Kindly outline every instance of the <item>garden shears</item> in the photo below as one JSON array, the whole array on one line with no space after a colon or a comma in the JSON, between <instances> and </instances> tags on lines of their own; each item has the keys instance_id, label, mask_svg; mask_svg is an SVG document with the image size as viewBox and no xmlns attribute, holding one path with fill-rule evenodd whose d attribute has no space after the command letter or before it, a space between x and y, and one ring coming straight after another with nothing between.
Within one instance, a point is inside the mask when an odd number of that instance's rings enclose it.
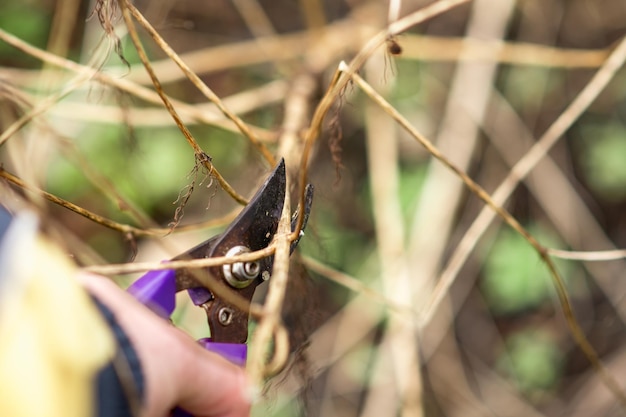
<instances>
[{"instance_id":1,"label":"garden shears","mask_svg":"<svg viewBox=\"0 0 626 417\"><path fill-rule=\"evenodd\" d=\"M237 294L250 303L257 286L270 279L273 265L273 255L255 261L231 263L212 267L188 269L170 269L147 272L128 288L129 292L162 317L169 318L175 307L175 294L186 289L192 302L205 310L210 330L210 337L197 341L206 349L218 353L235 364L244 365L246 360L249 311L242 310L218 295L226 291ZM276 233L283 209L286 190L286 175L284 162L282 159L247 205L224 232L203 242L171 260L199 259L225 256L229 257L263 249L269 245ZM302 210L303 230L309 216L313 195L313 187L309 184L306 188L306 204ZM199 276L211 283L212 290L201 283ZM297 214L292 217L292 231L297 226ZM291 252L295 249L301 236L291 243ZM219 286L223 291L214 291Z\"/></svg>"}]
</instances>

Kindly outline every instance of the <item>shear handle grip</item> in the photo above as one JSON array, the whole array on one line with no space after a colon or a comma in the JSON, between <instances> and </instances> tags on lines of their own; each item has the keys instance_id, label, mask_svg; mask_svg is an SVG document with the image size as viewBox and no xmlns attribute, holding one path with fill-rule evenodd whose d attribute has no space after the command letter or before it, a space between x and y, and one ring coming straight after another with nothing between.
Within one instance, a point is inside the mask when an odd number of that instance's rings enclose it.
<instances>
[{"instance_id":1,"label":"shear handle grip","mask_svg":"<svg viewBox=\"0 0 626 417\"><path fill-rule=\"evenodd\" d=\"M143 275L128 288L128 292L162 318L169 319L175 308L176 284L176 275L175 270L168 269L160 270L150 271Z\"/></svg>"},{"instance_id":2,"label":"shear handle grip","mask_svg":"<svg viewBox=\"0 0 626 417\"><path fill-rule=\"evenodd\" d=\"M175 282L176 275L174 270L160 270L158 271L151 271L142 276L128 288L128 292L134 296L138 301L147 306L158 315L168 320L175 308L176 283ZM244 344L215 342L210 338L198 339L198 343L206 349L219 354L230 361L239 366L245 365L247 352L247 346Z\"/></svg>"}]
</instances>

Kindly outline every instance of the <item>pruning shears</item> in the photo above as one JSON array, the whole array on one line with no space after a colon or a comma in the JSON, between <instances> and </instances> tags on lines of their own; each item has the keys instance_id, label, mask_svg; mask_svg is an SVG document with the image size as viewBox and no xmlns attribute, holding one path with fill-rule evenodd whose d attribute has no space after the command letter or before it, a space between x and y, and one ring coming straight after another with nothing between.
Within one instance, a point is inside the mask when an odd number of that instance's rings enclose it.
<instances>
[{"instance_id":1,"label":"pruning shears","mask_svg":"<svg viewBox=\"0 0 626 417\"><path fill-rule=\"evenodd\" d=\"M210 338L205 338L198 341L204 348L218 353L235 364L244 365L246 360L249 311L240 309L217 294L214 288L219 287L225 291L237 294L250 303L257 286L270 279L273 265L273 255L262 259L246 262L239 262L197 269L168 269L148 272L129 287L128 291L158 314L168 319L175 307L175 294L180 291L187 290L192 302L205 310L210 330ZM198 259L224 256L229 257L267 248L277 230L282 213L286 190L286 175L284 162L282 159L248 204L224 232L203 242L171 260ZM306 189L306 203L300 215L304 216L303 225L308 221L313 195L313 187L309 184ZM198 278L200 274L212 283L213 290L203 285ZM292 217L292 230L295 229L298 219L298 213ZM291 244L291 252L295 249L302 234Z\"/></svg>"}]
</instances>

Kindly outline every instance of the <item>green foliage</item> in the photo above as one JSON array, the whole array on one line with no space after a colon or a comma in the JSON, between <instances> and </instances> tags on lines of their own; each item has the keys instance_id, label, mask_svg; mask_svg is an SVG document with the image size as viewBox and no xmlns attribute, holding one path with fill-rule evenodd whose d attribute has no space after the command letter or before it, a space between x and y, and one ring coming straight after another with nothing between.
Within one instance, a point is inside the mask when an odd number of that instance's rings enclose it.
<instances>
[{"instance_id":1,"label":"green foliage","mask_svg":"<svg viewBox=\"0 0 626 417\"><path fill-rule=\"evenodd\" d=\"M362 380L368 376L368 374L373 374L372 363L376 356L377 350L370 344L364 343L354 348L346 358L343 364L345 366L346 376L357 382Z\"/></svg>"},{"instance_id":2,"label":"green foliage","mask_svg":"<svg viewBox=\"0 0 626 417\"><path fill-rule=\"evenodd\" d=\"M119 56L115 53L111 53L107 61L106 66L111 66L118 69L121 66L125 67L127 65L140 65L142 64L138 53L133 44L132 40L128 35L119 40L120 42L122 57ZM143 47L149 60L153 60L153 54L152 52L155 48L149 36L143 35L140 31L139 36ZM110 38L111 46L113 46L114 39ZM98 24L97 19L93 19L94 24Z\"/></svg>"},{"instance_id":3,"label":"green foliage","mask_svg":"<svg viewBox=\"0 0 626 417\"><path fill-rule=\"evenodd\" d=\"M14 0L3 0L0 4L0 28L25 41L40 48L45 48L50 23L48 14L40 7L32 7L39 2ZM9 57L13 60L26 63L40 65L38 61L23 54L11 46L0 41L0 59Z\"/></svg>"},{"instance_id":4,"label":"green foliage","mask_svg":"<svg viewBox=\"0 0 626 417\"><path fill-rule=\"evenodd\" d=\"M92 125L81 135L81 139L77 144L84 159L91 169L104 175L120 194L151 214L158 204L165 201L173 202L178 194L187 182L186 176L193 166L193 157L180 133L174 128L148 129L140 129L135 132L137 136L137 144L129 140L127 132L116 126L104 126ZM74 201L80 200L84 196L93 196L93 186L84 171L62 157L52 163L48 176L48 186L51 191ZM109 207L109 212L104 214L114 217L119 216L119 207Z\"/></svg>"},{"instance_id":5,"label":"green foliage","mask_svg":"<svg viewBox=\"0 0 626 417\"><path fill-rule=\"evenodd\" d=\"M331 207L315 202L314 230L305 232L309 238L302 240L299 245L306 254L316 257L326 259L327 263L341 270L351 273L357 270L363 263L365 256L372 250L370 241L361 231L348 229L341 225Z\"/></svg>"},{"instance_id":6,"label":"green foliage","mask_svg":"<svg viewBox=\"0 0 626 417\"><path fill-rule=\"evenodd\" d=\"M412 218L413 218L421 192L426 173L427 168L426 164L414 164L412 165L400 166L398 174L398 196L403 219L403 223L410 227ZM364 183L362 195L362 205L372 219L373 217L371 202L371 191L369 181Z\"/></svg>"},{"instance_id":7,"label":"green foliage","mask_svg":"<svg viewBox=\"0 0 626 417\"><path fill-rule=\"evenodd\" d=\"M235 168L247 162L252 151L248 140L238 133L236 133L216 128L196 127L189 128L200 145L213 159L214 163L216 163L220 170ZM191 154L191 150L180 133L179 135L181 140L183 141L187 154Z\"/></svg>"},{"instance_id":8,"label":"green foliage","mask_svg":"<svg viewBox=\"0 0 626 417\"><path fill-rule=\"evenodd\" d=\"M559 76L558 71L551 69L539 67L507 67L502 70L502 78L503 82L502 93L510 102L514 107L519 109L523 112L527 111L534 112L541 107L544 100L552 95L561 86L563 77Z\"/></svg>"},{"instance_id":9,"label":"green foliage","mask_svg":"<svg viewBox=\"0 0 626 417\"><path fill-rule=\"evenodd\" d=\"M519 312L539 305L549 298L553 288L550 275L546 267L540 259L537 253L524 238L517 233L508 228L500 231L485 260L484 275L481 286L484 295L491 309L497 314L506 314ZM551 247L559 247L560 243L543 229L530 226L530 231L542 244ZM557 266L561 274L566 280L570 270L567 263L557 262Z\"/></svg>"},{"instance_id":10,"label":"green foliage","mask_svg":"<svg viewBox=\"0 0 626 417\"><path fill-rule=\"evenodd\" d=\"M107 184L104 189L110 191L113 186L116 193L161 224L166 225L173 220L179 194L186 192L189 185L195 180L195 190L187 208L187 213L195 207L206 208L219 185L208 177L203 169L198 170L196 176L192 173L195 163L192 150L177 127L141 128L131 131L121 126L93 124L85 127L74 142L83 164ZM52 160L48 170L46 190L105 217L124 223L137 224L118 198L112 195L106 196L94 184L91 177L78 161L62 154ZM247 158L245 139L223 130L197 126L193 132L202 148L211 155L222 173L226 174ZM95 237L86 239L94 249L111 262L125 261L128 257L128 246L124 244L119 234L103 231Z\"/></svg>"},{"instance_id":11,"label":"green foliage","mask_svg":"<svg viewBox=\"0 0 626 417\"><path fill-rule=\"evenodd\" d=\"M279 417L290 417L302 415L302 409L297 397L287 398L285 396L281 396L270 403L270 406L266 407L258 406L252 407L251 417L264 417L268 416ZM273 403L277 403L277 407L273 407Z\"/></svg>"},{"instance_id":12,"label":"green foliage","mask_svg":"<svg viewBox=\"0 0 626 417\"><path fill-rule=\"evenodd\" d=\"M506 351L498 358L497 367L500 371L512 378L523 393L535 397L543 391L554 389L559 379L564 358L555 341L550 337L549 333L538 330L529 330L516 333L507 338L505 343Z\"/></svg>"},{"instance_id":13,"label":"green foliage","mask_svg":"<svg viewBox=\"0 0 626 417\"><path fill-rule=\"evenodd\" d=\"M426 164L420 165L413 165L402 167L400 171L399 192L399 196L402 212L404 219L404 224L411 228L411 221L416 209L418 200L421 193L426 173Z\"/></svg>"},{"instance_id":14,"label":"green foliage","mask_svg":"<svg viewBox=\"0 0 626 417\"><path fill-rule=\"evenodd\" d=\"M413 112L425 103L428 97L430 91L427 84L423 84L421 73L423 64L418 61L398 60L394 60L392 65L388 65L387 72L395 71L396 77L395 81L390 99L390 102L401 111L405 109Z\"/></svg>"},{"instance_id":15,"label":"green foliage","mask_svg":"<svg viewBox=\"0 0 626 417\"><path fill-rule=\"evenodd\" d=\"M581 161L584 168L584 174L590 186L602 197L610 201L620 201L626 199L626 128L622 123L615 122L607 124L588 124L582 127L584 152L580 152Z\"/></svg>"}]
</instances>

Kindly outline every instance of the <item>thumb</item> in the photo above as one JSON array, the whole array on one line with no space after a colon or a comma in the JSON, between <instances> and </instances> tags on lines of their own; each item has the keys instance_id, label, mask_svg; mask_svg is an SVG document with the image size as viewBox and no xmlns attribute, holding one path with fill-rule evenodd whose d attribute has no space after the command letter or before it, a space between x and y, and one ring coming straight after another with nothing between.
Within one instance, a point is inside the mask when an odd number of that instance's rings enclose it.
<instances>
[{"instance_id":1,"label":"thumb","mask_svg":"<svg viewBox=\"0 0 626 417\"><path fill-rule=\"evenodd\" d=\"M234 365L215 353L207 351L189 339L190 344L186 357L182 359L180 391L179 396L179 406L196 417L246 417L250 415L250 401L251 397L246 375L243 369Z\"/></svg>"}]
</instances>

